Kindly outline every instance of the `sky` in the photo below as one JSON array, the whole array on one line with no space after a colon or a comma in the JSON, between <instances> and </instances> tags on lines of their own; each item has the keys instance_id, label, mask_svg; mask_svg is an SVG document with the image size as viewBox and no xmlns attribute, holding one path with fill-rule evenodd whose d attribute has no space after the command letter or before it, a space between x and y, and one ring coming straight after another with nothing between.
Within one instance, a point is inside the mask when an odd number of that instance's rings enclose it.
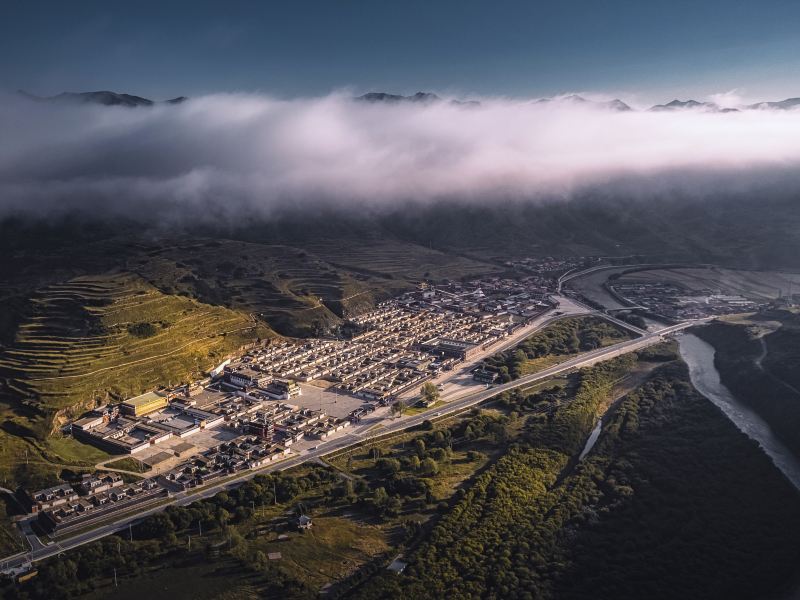
<instances>
[{"instance_id":1,"label":"sky","mask_svg":"<svg viewBox=\"0 0 800 600\"><path fill-rule=\"evenodd\" d=\"M422 90L461 96L536 97L575 92L621 97L632 104L664 102L676 97L705 99L723 93L751 101L774 100L800 95L800 2L713 0L650 2L638 0L491 1L455 0L386 2L380 1L295 0L275 2L207 1L129 2L5 0L0 4L0 90L23 90L42 95L104 89L138 94L156 99L224 92L263 93L282 98L323 95L339 90L411 93Z\"/></svg>"}]
</instances>

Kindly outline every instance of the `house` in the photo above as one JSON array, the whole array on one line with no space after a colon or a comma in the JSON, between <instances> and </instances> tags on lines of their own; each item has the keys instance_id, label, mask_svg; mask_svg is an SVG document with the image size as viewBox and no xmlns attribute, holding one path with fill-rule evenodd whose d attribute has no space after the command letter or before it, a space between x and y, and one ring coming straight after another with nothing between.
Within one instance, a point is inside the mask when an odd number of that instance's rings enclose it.
<instances>
[{"instance_id":1,"label":"house","mask_svg":"<svg viewBox=\"0 0 800 600\"><path fill-rule=\"evenodd\" d=\"M42 511L51 509L74 501L78 499L78 495L69 484L62 484L30 493L21 488L17 491L16 495L21 504L31 513L36 513Z\"/></svg>"},{"instance_id":2,"label":"house","mask_svg":"<svg viewBox=\"0 0 800 600\"><path fill-rule=\"evenodd\" d=\"M241 388L247 388L251 387L264 388L269 384L272 377L249 367L245 367L233 368L229 366L224 368L226 381L234 386Z\"/></svg>"},{"instance_id":3,"label":"house","mask_svg":"<svg viewBox=\"0 0 800 600\"><path fill-rule=\"evenodd\" d=\"M95 494L107 491L113 488L124 485L124 481L120 475L116 473L109 473L100 477L89 475L83 475L79 486L79 490L83 495Z\"/></svg>"},{"instance_id":4,"label":"house","mask_svg":"<svg viewBox=\"0 0 800 600\"><path fill-rule=\"evenodd\" d=\"M483 368L478 368L473 373L473 378L476 382L488 384L494 383L497 378L498 374L496 372Z\"/></svg>"},{"instance_id":5,"label":"house","mask_svg":"<svg viewBox=\"0 0 800 600\"><path fill-rule=\"evenodd\" d=\"M137 417L145 415L156 411L167 406L168 400L166 396L158 392L149 392L125 401L120 405L120 410L123 414Z\"/></svg>"}]
</instances>

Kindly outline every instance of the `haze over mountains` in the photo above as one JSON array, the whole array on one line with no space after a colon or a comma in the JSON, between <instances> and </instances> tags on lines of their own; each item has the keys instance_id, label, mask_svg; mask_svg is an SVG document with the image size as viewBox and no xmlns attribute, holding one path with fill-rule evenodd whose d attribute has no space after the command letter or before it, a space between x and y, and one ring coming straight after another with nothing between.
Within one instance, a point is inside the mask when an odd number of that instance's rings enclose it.
<instances>
[{"instance_id":1,"label":"haze over mountains","mask_svg":"<svg viewBox=\"0 0 800 600\"><path fill-rule=\"evenodd\" d=\"M111 106L124 106L129 107L152 106L160 103L179 104L189 99L185 95L159 102L141 96L110 91L64 92L54 96L36 96L20 89L21 96L38 101L89 103ZM657 112L681 110L705 110L711 112L737 112L741 110L765 109L790 110L800 105L800 96L779 101L766 101L734 107L722 107L713 102L675 99L667 103L654 105L647 110ZM617 98L610 100L590 100L576 93L532 100L536 104L551 104L584 105L624 112L635 110L628 104ZM408 103L428 104L446 101L435 93L421 91L409 96L384 92L368 92L354 99L366 102L377 102L393 104ZM481 106L480 100L462 100L454 98L447 100L450 104L465 106Z\"/></svg>"},{"instance_id":2,"label":"haze over mountains","mask_svg":"<svg viewBox=\"0 0 800 600\"><path fill-rule=\"evenodd\" d=\"M800 117L791 100L724 114L685 100L661 111L633 110L625 103L572 95L536 101L484 98L465 106L426 92L408 96L373 93L356 100L348 93L286 100L257 94L215 94L172 103L111 92L35 101L11 94L0 105L0 219L66 220L75 218L138 223L140 228L169 230L274 228L300 237L334 228L335 236L390 230L425 245L509 246L577 248L604 253L651 253L671 246L700 255L733 254L740 245L761 262L800 249L796 234L800 229Z\"/></svg>"}]
</instances>

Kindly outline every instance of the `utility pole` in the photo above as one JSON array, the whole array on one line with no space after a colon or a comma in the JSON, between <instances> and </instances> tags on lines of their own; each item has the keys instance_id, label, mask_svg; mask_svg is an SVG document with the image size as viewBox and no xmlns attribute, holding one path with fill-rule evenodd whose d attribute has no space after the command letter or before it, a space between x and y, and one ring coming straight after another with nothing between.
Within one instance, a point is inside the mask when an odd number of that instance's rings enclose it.
<instances>
[{"instance_id":1,"label":"utility pole","mask_svg":"<svg viewBox=\"0 0 800 600\"><path fill-rule=\"evenodd\" d=\"M188 550L191 551L191 536L189 533L188 538Z\"/></svg>"},{"instance_id":2,"label":"utility pole","mask_svg":"<svg viewBox=\"0 0 800 600\"><path fill-rule=\"evenodd\" d=\"M202 538L202 521L200 520L198 521L199 529L199 534Z\"/></svg>"},{"instance_id":3,"label":"utility pole","mask_svg":"<svg viewBox=\"0 0 800 600\"><path fill-rule=\"evenodd\" d=\"M118 587L117 573L116 568L113 569L114 573L114 586L117 587Z\"/></svg>"},{"instance_id":4,"label":"utility pole","mask_svg":"<svg viewBox=\"0 0 800 600\"><path fill-rule=\"evenodd\" d=\"M132 523L129 523L129 532L130 540L132 543L133 539L132 528Z\"/></svg>"}]
</instances>

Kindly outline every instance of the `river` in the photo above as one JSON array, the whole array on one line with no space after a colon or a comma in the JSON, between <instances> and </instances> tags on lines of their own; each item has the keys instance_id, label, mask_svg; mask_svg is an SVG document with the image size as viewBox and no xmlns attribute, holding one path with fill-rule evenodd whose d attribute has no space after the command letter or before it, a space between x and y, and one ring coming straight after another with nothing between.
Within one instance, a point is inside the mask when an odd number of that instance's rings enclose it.
<instances>
[{"instance_id":1,"label":"river","mask_svg":"<svg viewBox=\"0 0 800 600\"><path fill-rule=\"evenodd\" d=\"M692 384L699 392L722 410L735 426L756 442L771 459L778 469L800 490L800 463L774 435L766 422L745 404L736 399L726 387L721 383L719 374L714 365L715 350L711 345L694 335L685 333L678 337L681 356L688 366Z\"/></svg>"}]
</instances>

